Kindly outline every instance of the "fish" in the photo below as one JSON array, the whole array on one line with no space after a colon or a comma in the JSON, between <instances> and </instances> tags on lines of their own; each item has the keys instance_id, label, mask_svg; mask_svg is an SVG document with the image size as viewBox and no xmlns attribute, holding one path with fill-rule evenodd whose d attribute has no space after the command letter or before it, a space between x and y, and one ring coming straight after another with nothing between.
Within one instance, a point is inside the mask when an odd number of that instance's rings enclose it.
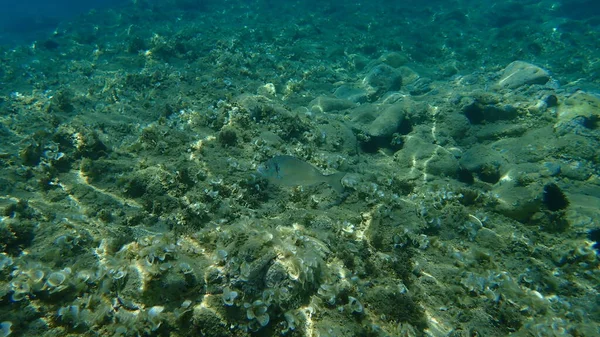
<instances>
[{"instance_id":1,"label":"fish","mask_svg":"<svg viewBox=\"0 0 600 337\"><path fill-rule=\"evenodd\" d=\"M291 187L296 186L310 186L325 183L332 187L337 192L342 194L344 190L342 179L346 174L345 172L338 172L333 174L327 175L322 174L319 170L312 165L302 160L290 155L279 155L273 157L260 165L258 168L258 173L272 183L278 185Z\"/></svg>"}]
</instances>

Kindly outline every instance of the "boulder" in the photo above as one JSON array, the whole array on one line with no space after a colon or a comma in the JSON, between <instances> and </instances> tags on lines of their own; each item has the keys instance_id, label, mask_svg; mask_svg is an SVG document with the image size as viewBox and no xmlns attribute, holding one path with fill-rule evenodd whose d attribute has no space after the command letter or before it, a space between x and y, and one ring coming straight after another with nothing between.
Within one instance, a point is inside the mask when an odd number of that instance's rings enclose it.
<instances>
[{"instance_id":1,"label":"boulder","mask_svg":"<svg viewBox=\"0 0 600 337\"><path fill-rule=\"evenodd\" d=\"M363 86L366 90L370 101L375 101L384 94L389 91L399 90L402 85L402 77L400 71L386 64L379 64L370 69L362 81Z\"/></svg>"},{"instance_id":2,"label":"boulder","mask_svg":"<svg viewBox=\"0 0 600 337\"><path fill-rule=\"evenodd\" d=\"M409 104L407 101L403 101L389 105L379 105L369 104L363 105L353 110L351 114L353 126L357 129L372 137L390 137L397 131L405 117L405 112Z\"/></svg>"},{"instance_id":3,"label":"boulder","mask_svg":"<svg viewBox=\"0 0 600 337\"><path fill-rule=\"evenodd\" d=\"M558 134L563 135L570 133L587 135L591 131L600 120L600 96L582 91L578 91L559 104L557 111L557 121L554 126L554 129Z\"/></svg>"},{"instance_id":4,"label":"boulder","mask_svg":"<svg viewBox=\"0 0 600 337\"><path fill-rule=\"evenodd\" d=\"M545 70L535 65L522 61L514 61L507 66L502 72L500 80L496 83L498 87L511 89L520 87L524 85L540 84L541 85L546 84L550 79L549 73Z\"/></svg>"},{"instance_id":5,"label":"boulder","mask_svg":"<svg viewBox=\"0 0 600 337\"><path fill-rule=\"evenodd\" d=\"M357 103L365 103L367 100L367 91L363 88L356 87L348 85L343 85L335 90L334 94L337 98L346 100Z\"/></svg>"}]
</instances>

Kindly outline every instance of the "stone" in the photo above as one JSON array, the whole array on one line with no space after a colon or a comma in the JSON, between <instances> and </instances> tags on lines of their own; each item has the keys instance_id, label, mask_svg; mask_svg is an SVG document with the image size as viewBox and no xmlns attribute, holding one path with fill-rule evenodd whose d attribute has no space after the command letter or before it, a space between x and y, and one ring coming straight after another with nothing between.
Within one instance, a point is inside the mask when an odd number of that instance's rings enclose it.
<instances>
[{"instance_id":1,"label":"stone","mask_svg":"<svg viewBox=\"0 0 600 337\"><path fill-rule=\"evenodd\" d=\"M355 103L365 103L367 100L367 92L365 89L348 85L342 85L334 91L334 94L337 98L351 101Z\"/></svg>"},{"instance_id":2,"label":"stone","mask_svg":"<svg viewBox=\"0 0 600 337\"><path fill-rule=\"evenodd\" d=\"M460 163L462 167L475 174L476 174L479 179L485 182L491 183L495 183L500 179L502 166L506 164L506 161L501 154L489 147L478 144L480 145L475 145L465 152L461 158Z\"/></svg>"},{"instance_id":3,"label":"stone","mask_svg":"<svg viewBox=\"0 0 600 337\"><path fill-rule=\"evenodd\" d=\"M571 160L564 163L561 167L561 176L577 181L586 181L592 177L594 170L593 165L585 161Z\"/></svg>"},{"instance_id":4,"label":"stone","mask_svg":"<svg viewBox=\"0 0 600 337\"><path fill-rule=\"evenodd\" d=\"M416 81L422 77L416 71L411 68L407 66L402 66L397 69L402 77L402 83L403 85L412 84Z\"/></svg>"},{"instance_id":5,"label":"stone","mask_svg":"<svg viewBox=\"0 0 600 337\"><path fill-rule=\"evenodd\" d=\"M403 101L389 105L377 104L364 104L351 111L352 120L351 118L353 127L372 137L391 137L398 129L404 119L406 109L409 105L408 101Z\"/></svg>"},{"instance_id":6,"label":"stone","mask_svg":"<svg viewBox=\"0 0 600 337\"><path fill-rule=\"evenodd\" d=\"M390 52L383 55L378 60L394 68L397 68L406 64L409 62L409 58L405 55L397 52Z\"/></svg>"},{"instance_id":7,"label":"stone","mask_svg":"<svg viewBox=\"0 0 600 337\"><path fill-rule=\"evenodd\" d=\"M550 79L549 73L545 70L535 65L522 61L514 61L507 66L502 72L501 79L497 82L497 86L501 88L514 89L526 85L538 84L542 85L547 83Z\"/></svg>"},{"instance_id":8,"label":"stone","mask_svg":"<svg viewBox=\"0 0 600 337\"><path fill-rule=\"evenodd\" d=\"M389 91L395 91L400 89L402 85L402 77L400 71L386 64L379 64L370 69L362 81L363 86L366 90L370 101L375 101L384 94Z\"/></svg>"},{"instance_id":9,"label":"stone","mask_svg":"<svg viewBox=\"0 0 600 337\"><path fill-rule=\"evenodd\" d=\"M268 83L262 86L257 89L257 94L260 95L268 97L275 97L276 95L276 89L273 83Z\"/></svg>"},{"instance_id":10,"label":"stone","mask_svg":"<svg viewBox=\"0 0 600 337\"><path fill-rule=\"evenodd\" d=\"M459 162L453 153L441 146L433 143L416 135L407 138L402 150L397 151L394 156L396 161L401 168L411 171L417 171L424 175L425 179L430 179L434 177L455 177L459 169Z\"/></svg>"},{"instance_id":11,"label":"stone","mask_svg":"<svg viewBox=\"0 0 600 337\"><path fill-rule=\"evenodd\" d=\"M470 125L468 119L463 115L459 113L451 112L446 114L441 115L439 120L436 125L436 139L441 143L454 143L458 140L464 139L468 134L470 129Z\"/></svg>"},{"instance_id":12,"label":"stone","mask_svg":"<svg viewBox=\"0 0 600 337\"><path fill-rule=\"evenodd\" d=\"M475 242L482 247L496 250L500 248L505 246L501 236L496 233L490 229L484 227L479 230L475 238Z\"/></svg>"},{"instance_id":13,"label":"stone","mask_svg":"<svg viewBox=\"0 0 600 337\"><path fill-rule=\"evenodd\" d=\"M564 100L557 108L557 121L554 126L554 129L558 134L563 135L570 133L587 135L594 128L594 124L600 121L600 96L582 91L578 91Z\"/></svg>"},{"instance_id":14,"label":"stone","mask_svg":"<svg viewBox=\"0 0 600 337\"><path fill-rule=\"evenodd\" d=\"M527 221L530 217L541 209L542 203L542 187L534 183L527 186L519 186L512 182L505 182L507 183L496 184L491 192L495 196L498 203L495 208L497 212L519 221Z\"/></svg>"},{"instance_id":15,"label":"stone","mask_svg":"<svg viewBox=\"0 0 600 337\"><path fill-rule=\"evenodd\" d=\"M493 122L501 120L513 120L518 117L518 110L510 104L502 104L499 102L486 102L485 100L475 97L463 106L462 109L463 114L468 118L471 124L482 124L485 122Z\"/></svg>"},{"instance_id":16,"label":"stone","mask_svg":"<svg viewBox=\"0 0 600 337\"><path fill-rule=\"evenodd\" d=\"M336 112L347 110L356 106L356 103L350 100L345 99L328 97L324 96L319 96L309 103L309 110L313 112L321 113L325 113Z\"/></svg>"},{"instance_id":17,"label":"stone","mask_svg":"<svg viewBox=\"0 0 600 337\"><path fill-rule=\"evenodd\" d=\"M403 120L404 120L406 103L400 102L387 107L376 117L376 119L365 128L366 133L372 136L377 137L389 137L393 135L398 129Z\"/></svg>"}]
</instances>

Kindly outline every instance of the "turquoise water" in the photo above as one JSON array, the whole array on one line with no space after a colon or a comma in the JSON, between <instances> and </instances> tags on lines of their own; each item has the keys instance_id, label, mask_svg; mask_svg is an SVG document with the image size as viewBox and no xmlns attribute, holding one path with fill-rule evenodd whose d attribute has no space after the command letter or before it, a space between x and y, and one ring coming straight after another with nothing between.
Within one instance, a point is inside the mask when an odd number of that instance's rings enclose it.
<instances>
[{"instance_id":1,"label":"turquoise water","mask_svg":"<svg viewBox=\"0 0 600 337\"><path fill-rule=\"evenodd\" d=\"M421 5L398 2L137 0L124 2L72 3L2 3L0 30L0 336L598 336L600 315L598 242L600 235L599 123L600 119L599 60L600 6L592 1L429 1ZM281 155L292 156L284 185L265 178L257 169Z\"/></svg>"}]
</instances>

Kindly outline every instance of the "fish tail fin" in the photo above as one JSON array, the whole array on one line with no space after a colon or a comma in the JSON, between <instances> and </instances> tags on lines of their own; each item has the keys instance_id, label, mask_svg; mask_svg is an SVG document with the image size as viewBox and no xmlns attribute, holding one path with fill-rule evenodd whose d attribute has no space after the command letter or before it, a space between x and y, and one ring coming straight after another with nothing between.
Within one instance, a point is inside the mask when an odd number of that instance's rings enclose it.
<instances>
[{"instance_id":1,"label":"fish tail fin","mask_svg":"<svg viewBox=\"0 0 600 337\"><path fill-rule=\"evenodd\" d=\"M325 176L326 180L327 183L337 192L341 194L344 192L344 187L342 183L342 179L346 174L346 172L338 172L333 174Z\"/></svg>"}]
</instances>

